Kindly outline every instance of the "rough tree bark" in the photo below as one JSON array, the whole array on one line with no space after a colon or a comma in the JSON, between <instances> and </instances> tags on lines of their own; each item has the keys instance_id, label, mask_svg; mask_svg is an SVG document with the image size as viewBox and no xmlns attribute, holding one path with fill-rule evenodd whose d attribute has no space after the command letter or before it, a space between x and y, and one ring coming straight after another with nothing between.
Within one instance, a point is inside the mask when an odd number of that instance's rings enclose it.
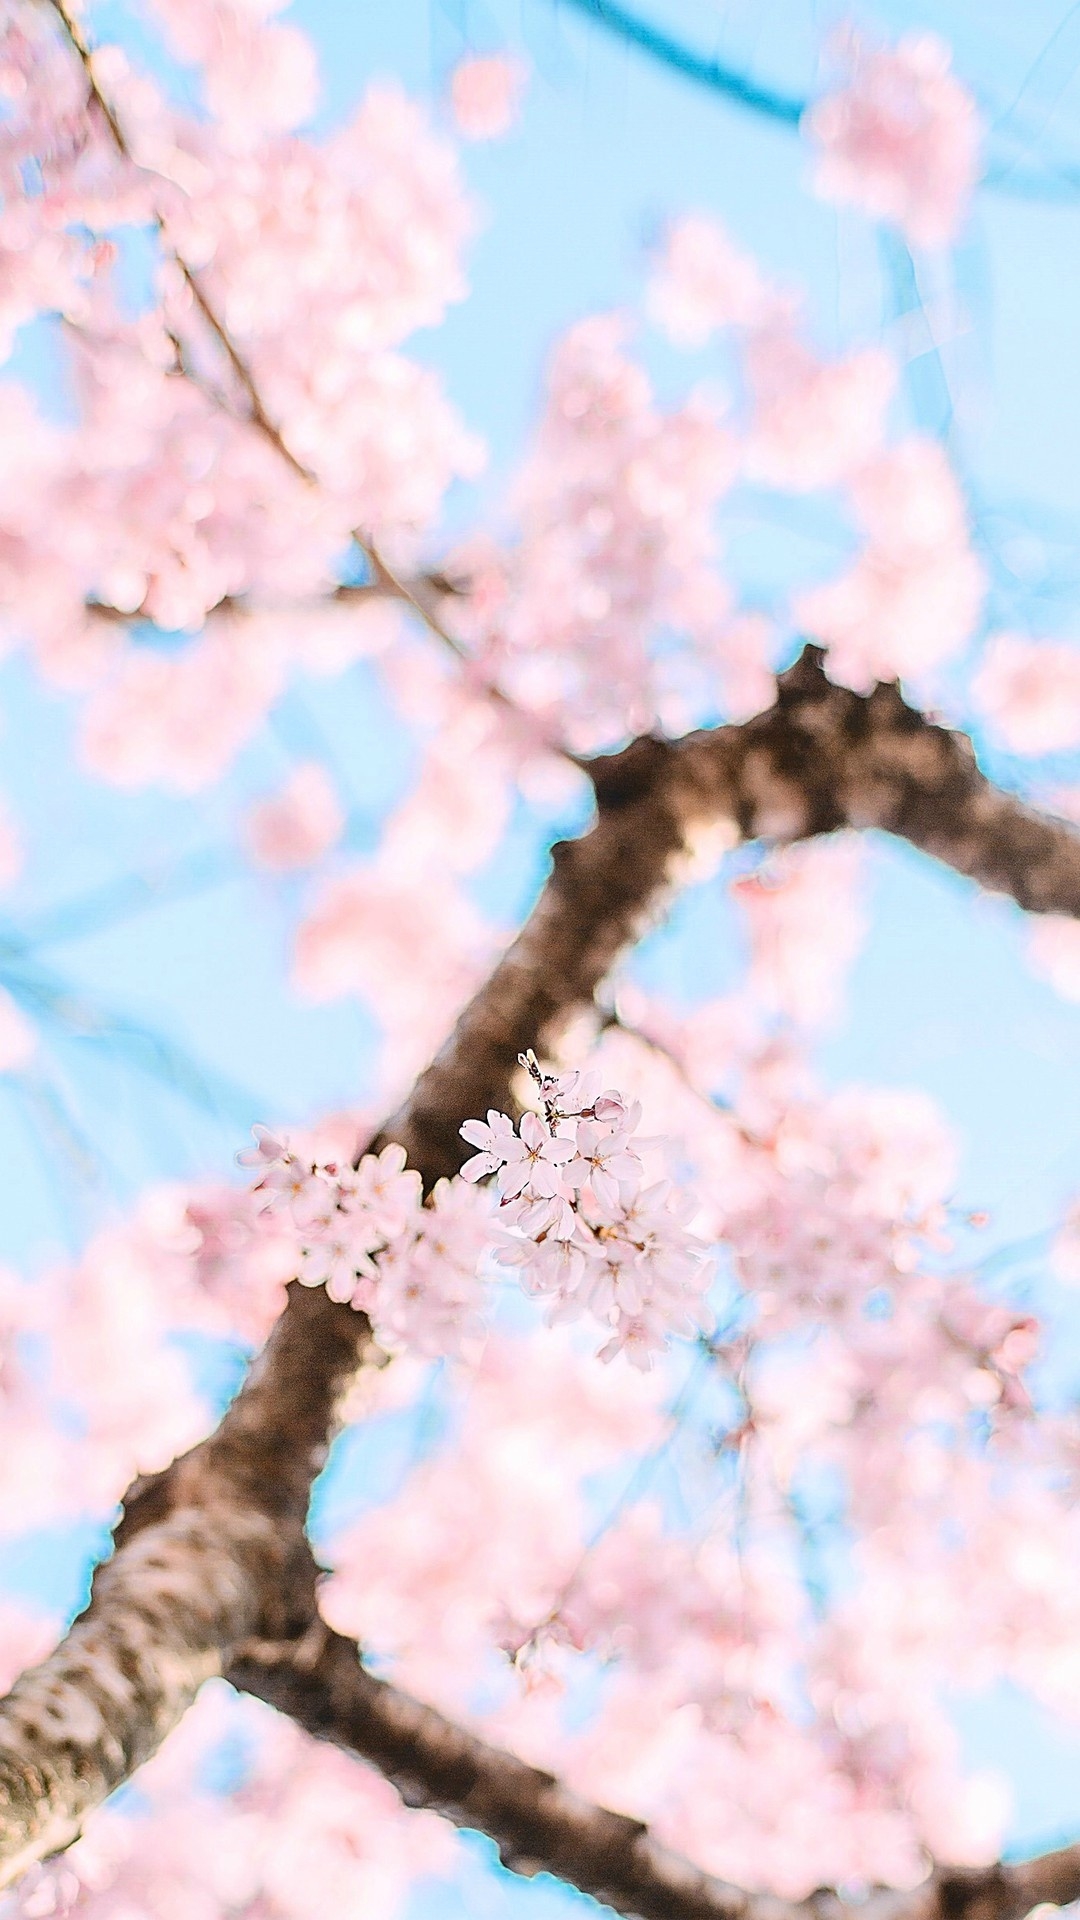
<instances>
[{"instance_id":1,"label":"rough tree bark","mask_svg":"<svg viewBox=\"0 0 1080 1920\"><path fill-rule=\"evenodd\" d=\"M781 1920L798 1909L722 1885L665 1852L632 1820L578 1802L553 1782L364 1674L354 1650L318 1625L314 1567L304 1528L310 1484L326 1456L341 1396L372 1343L365 1317L293 1284L282 1318L217 1432L163 1473L130 1489L112 1556L97 1572L89 1605L51 1658L22 1677L0 1709L0 1885L76 1836L87 1813L156 1749L208 1675L225 1673L381 1767L411 1799L492 1834L518 1870L546 1868L641 1920ZM646 737L588 767L597 793L597 823L579 839L555 847L551 873L530 918L408 1100L378 1137L400 1141L428 1187L462 1163L461 1121L508 1102L519 1051L551 1049L569 1015L591 1003L609 968L659 908L699 825L728 820L732 837L795 840L845 826L888 830L1032 911L1080 915L1080 831L994 788L979 771L969 740L929 722L886 686L864 697L831 685L813 648L779 681L776 706L752 721L667 741ZM1013 1920L1038 1900L1080 1897L1080 1856L1071 1850L1025 1867L939 1876L915 1893L881 1896L890 1912L919 1920Z\"/></svg>"}]
</instances>

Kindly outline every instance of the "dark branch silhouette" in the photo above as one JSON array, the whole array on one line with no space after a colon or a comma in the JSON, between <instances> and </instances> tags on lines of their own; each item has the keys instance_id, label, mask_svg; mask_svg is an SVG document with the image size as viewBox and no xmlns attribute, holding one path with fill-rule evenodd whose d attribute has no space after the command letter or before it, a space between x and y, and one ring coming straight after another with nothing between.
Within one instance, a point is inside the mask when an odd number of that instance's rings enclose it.
<instances>
[{"instance_id":1,"label":"dark branch silhouette","mask_svg":"<svg viewBox=\"0 0 1080 1920\"><path fill-rule=\"evenodd\" d=\"M614 0L559 0L559 4L570 6L678 74L721 95L736 104L796 130L809 99L785 94L757 81L729 65L696 50Z\"/></svg>"}]
</instances>

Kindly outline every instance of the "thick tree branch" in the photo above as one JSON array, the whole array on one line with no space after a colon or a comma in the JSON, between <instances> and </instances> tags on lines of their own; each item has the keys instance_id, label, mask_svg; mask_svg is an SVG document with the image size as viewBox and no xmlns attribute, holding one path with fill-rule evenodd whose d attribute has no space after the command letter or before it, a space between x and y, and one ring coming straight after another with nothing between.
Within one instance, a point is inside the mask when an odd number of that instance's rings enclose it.
<instances>
[{"instance_id":1,"label":"thick tree branch","mask_svg":"<svg viewBox=\"0 0 1080 1920\"><path fill-rule=\"evenodd\" d=\"M582 1800L550 1775L485 1742L369 1672L360 1663L356 1646L325 1628L317 1658L293 1658L285 1648L280 1659L245 1650L226 1675L233 1683L286 1712L310 1733L354 1753L384 1774L409 1806L435 1810L458 1827L483 1832L496 1842L504 1866L521 1875L549 1872L634 1920L807 1920L807 1908L766 1895L751 1895L708 1875L660 1845L640 1822Z\"/></svg>"},{"instance_id":2,"label":"thick tree branch","mask_svg":"<svg viewBox=\"0 0 1080 1920\"><path fill-rule=\"evenodd\" d=\"M399 1140L428 1185L457 1169L465 1152L457 1131L465 1117L508 1104L518 1053L529 1045L549 1051L570 1014L591 1002L606 973L662 902L697 825L726 818L733 835L791 840L848 825L896 832L961 872L1035 910L1080 914L1080 831L995 790L979 772L968 740L927 722L888 687L863 697L830 684L813 649L779 682L777 706L749 723L668 742L647 738L591 766L599 813L591 831L554 849L552 873L529 920L381 1138ZM364 1318L294 1284L284 1315L217 1433L162 1475L131 1490L113 1559L99 1570L89 1608L50 1660L23 1678L0 1710L0 1879L73 1838L86 1813L153 1751L207 1674L226 1670L244 1642L300 1639L314 1620L314 1568L303 1530L309 1487L325 1456L339 1398L371 1341Z\"/></svg>"},{"instance_id":3,"label":"thick tree branch","mask_svg":"<svg viewBox=\"0 0 1080 1920\"><path fill-rule=\"evenodd\" d=\"M691 806L722 813L731 805L743 836L791 840L842 827L881 830L902 838L988 890L1007 894L1029 912L1080 915L1080 832L1075 824L1053 818L992 784L980 770L968 736L931 722L904 702L897 685L881 685L865 696L832 684L824 674L821 649L808 646L795 666L779 677L777 705L740 727L691 735L675 749L694 794Z\"/></svg>"},{"instance_id":4,"label":"thick tree branch","mask_svg":"<svg viewBox=\"0 0 1080 1920\"><path fill-rule=\"evenodd\" d=\"M285 1312L246 1384L215 1435L163 1474L131 1490L112 1559L99 1571L89 1607L51 1658L22 1678L0 1710L0 1884L76 1836L84 1816L159 1745L206 1676L222 1671L234 1647L252 1637L275 1640L301 1635L314 1615L314 1567L303 1530L310 1482L324 1460L338 1400L371 1338L364 1317L294 1283ZM601 815L591 834L556 851L555 871L533 915L413 1097L385 1132L403 1141L428 1186L456 1169L465 1153L456 1128L473 1111L508 1102L517 1053L527 1044L551 1045L565 1016L586 1002L660 890L682 837L677 801L657 773L673 750L647 740L601 769Z\"/></svg>"},{"instance_id":5,"label":"thick tree branch","mask_svg":"<svg viewBox=\"0 0 1080 1920\"><path fill-rule=\"evenodd\" d=\"M480 1831L494 1839L505 1867L528 1877L542 1870L562 1879L632 1920L1018 1920L1043 1901L1061 1905L1080 1897L1080 1847L1067 1848L1032 1861L969 1870L943 1869L912 1890L880 1891L857 1904L823 1892L797 1903L742 1889L706 1874L659 1843L643 1824L578 1798L549 1774L478 1738L363 1668L354 1644L327 1628L297 1656L293 1649L246 1649L227 1674L233 1683L286 1712L310 1733L359 1756L393 1783L407 1805L436 1811L459 1827Z\"/></svg>"},{"instance_id":6,"label":"thick tree branch","mask_svg":"<svg viewBox=\"0 0 1080 1920\"><path fill-rule=\"evenodd\" d=\"M250 1634L276 1633L287 1639L303 1631L314 1611L315 1568L303 1532L311 1480L324 1462L338 1403L372 1340L367 1319L293 1283L286 1309L240 1394L214 1434L164 1473L136 1483L128 1494L112 1557L97 1570L89 1606L48 1661L24 1675L0 1707L0 1885L76 1837L86 1814L154 1752L190 1703L203 1680L221 1671L229 1649Z\"/></svg>"}]
</instances>

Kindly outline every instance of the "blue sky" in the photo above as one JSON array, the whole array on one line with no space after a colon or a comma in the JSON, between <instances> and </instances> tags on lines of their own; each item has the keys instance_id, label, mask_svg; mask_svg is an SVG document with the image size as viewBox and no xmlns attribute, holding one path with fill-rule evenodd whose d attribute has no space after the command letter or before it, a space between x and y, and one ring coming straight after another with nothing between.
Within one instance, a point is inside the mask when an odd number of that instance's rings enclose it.
<instances>
[{"instance_id":1,"label":"blue sky","mask_svg":"<svg viewBox=\"0 0 1080 1920\"><path fill-rule=\"evenodd\" d=\"M0 924L0 980L34 971L59 1006L38 1073L0 1091L0 1153L9 1191L0 1214L0 1257L33 1267L47 1252L72 1248L148 1179L224 1168L256 1118L305 1114L362 1098L372 1063L372 1023L357 1006L303 1007L288 993L284 963L297 895L247 874L233 851L237 805L275 783L297 756L328 756L353 813L353 844L373 845L380 817L408 777L409 756L367 671L297 689L221 788L191 802L115 792L84 780L70 762L71 711L14 657L0 667L0 780L25 824L30 860ZM549 344L578 315L637 301L647 247L669 214L692 206L716 212L777 276L804 284L821 345L878 338L891 293L876 235L805 195L805 156L792 133L666 71L553 0L396 0L392 7L300 0L292 11L323 53L325 123L346 114L367 79L388 74L429 93L466 50L523 52L533 73L522 127L505 143L468 154L468 173L485 214L472 257L472 296L438 333L417 340L492 453L478 493L450 503L457 525L495 505L534 410ZM962 1200L990 1210L997 1244L1040 1231L1080 1183L1080 1015L1028 972L1021 915L909 851L880 841L872 847L872 924L843 1027L821 1049L827 1077L927 1087L963 1136ZM954 353L955 453L982 525L1029 585L997 613L1080 643L1080 195L1055 205L985 190L956 265L969 323ZM866 19L887 31L929 26L946 35L995 128L995 150L1030 166L1080 155L1080 9L1043 0L880 6ZM1005 1693L957 1711L973 1762L1003 1766L1015 1780L1017 1845L1080 1830L1080 1740ZM839 11L807 0L647 1L653 19L781 89L812 92L820 43ZM766 517L750 495L727 516L731 564L752 597L833 562L843 535L829 511ZM715 891L700 889L642 958L651 978L690 998L723 982L737 966L737 930ZM479 890L492 916L510 925L538 880L544 842L538 824L525 818ZM84 1030L106 1008L163 1033L206 1074L189 1099L145 1069L146 1041L102 1041ZM13 1584L73 1593L87 1542L30 1542L8 1570ZM566 1906L561 1896L478 1875L459 1913L544 1917ZM1056 1317L1060 1378L1080 1380L1080 1306L1030 1263L1016 1268ZM706 355L683 359L647 337L643 346L662 392L717 373ZM55 404L47 342L26 341L19 363ZM930 403L917 366L905 403L912 419ZM1000 777L1020 783L1031 770L1000 760ZM136 40L127 13L103 14Z\"/></svg>"}]
</instances>

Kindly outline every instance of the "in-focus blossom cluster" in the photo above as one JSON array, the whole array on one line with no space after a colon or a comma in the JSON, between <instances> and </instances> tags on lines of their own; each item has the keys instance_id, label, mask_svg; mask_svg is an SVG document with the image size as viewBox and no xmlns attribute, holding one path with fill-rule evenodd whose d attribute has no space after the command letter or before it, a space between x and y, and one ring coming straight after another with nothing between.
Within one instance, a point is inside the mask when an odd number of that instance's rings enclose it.
<instances>
[{"instance_id":1,"label":"in-focus blossom cluster","mask_svg":"<svg viewBox=\"0 0 1080 1920\"><path fill-rule=\"evenodd\" d=\"M822 197L854 206L901 229L913 247L940 248L953 243L964 220L979 173L979 120L973 97L951 71L951 49L933 33L904 35L894 48L874 47L851 28L835 36L833 52L844 70L842 84L818 100L805 116L804 129L816 152L814 187Z\"/></svg>"},{"instance_id":2,"label":"in-focus blossom cluster","mask_svg":"<svg viewBox=\"0 0 1080 1920\"><path fill-rule=\"evenodd\" d=\"M514 1235L499 1251L500 1263L516 1267L527 1292L552 1298L554 1319L589 1314L612 1331L599 1357L624 1353L633 1364L646 1369L672 1333L691 1334L706 1325L705 1295L711 1274L704 1243L690 1230L695 1208L689 1197L674 1193L668 1179L646 1185L644 1165L634 1143L641 1110L612 1089L603 1090L597 1076L545 1073L531 1054L523 1057L537 1089L543 1113L526 1112L515 1126L507 1115L490 1110L486 1122L470 1119L460 1131L478 1151L462 1168L462 1179L476 1183L494 1174L500 1198L499 1219Z\"/></svg>"},{"instance_id":3,"label":"in-focus blossom cluster","mask_svg":"<svg viewBox=\"0 0 1080 1920\"><path fill-rule=\"evenodd\" d=\"M673 1333L696 1333L706 1322L704 1299L711 1273L704 1244L689 1228L694 1205L665 1179L646 1185L644 1165L633 1143L641 1109L577 1072L551 1076L529 1057L544 1115L527 1111L516 1125L501 1112L463 1125L462 1134L478 1149L458 1179L439 1181L425 1203L419 1176L396 1143L348 1164L311 1160L259 1127L256 1148L242 1158L259 1172L254 1191L258 1204L296 1234L298 1278L308 1286L324 1286L331 1298L367 1313L384 1344L428 1357L456 1351L483 1327L480 1311L492 1259L517 1271L527 1293L552 1297L554 1319L590 1314L608 1331L601 1358L623 1353L637 1366L647 1369ZM477 1184L495 1174L499 1200L497 1215Z\"/></svg>"},{"instance_id":4,"label":"in-focus blossom cluster","mask_svg":"<svg viewBox=\"0 0 1080 1920\"><path fill-rule=\"evenodd\" d=\"M255 1148L243 1158L260 1172L254 1190L260 1204L292 1229L298 1246L297 1277L306 1286L324 1286L331 1299L368 1313L377 1334L389 1346L432 1356L454 1351L480 1327L481 1277L478 1270L490 1236L489 1211L484 1198L460 1182L440 1181L425 1205L419 1174L406 1167L404 1149L391 1142L377 1154L363 1154L355 1165L306 1159L260 1127Z\"/></svg>"},{"instance_id":5,"label":"in-focus blossom cluster","mask_svg":"<svg viewBox=\"0 0 1080 1920\"><path fill-rule=\"evenodd\" d=\"M976 1862L995 1854L1003 1809L991 1781L965 1776L936 1688L944 1660L956 1685L1003 1673L1080 1711L1077 1608L1080 1532L1062 1490L1080 1457L1074 1421L1033 1421L1029 1382L1039 1332L1029 1317L940 1267L954 1173L953 1143L928 1102L894 1092L817 1093L793 1055L753 1040L749 997L737 1019L703 1006L685 1037L671 1020L663 1051L616 1027L603 1036L590 1084L573 1074L540 1076L541 1114L470 1127L485 1172L507 1192L502 1214L625 1214L625 1187L640 1180L637 1100L708 1195L709 1231L725 1242L745 1305L711 1341L658 1354L651 1372L597 1367L577 1325L461 1340L460 1297L445 1315L446 1267L466 1254L453 1209L426 1250L417 1246L418 1185L395 1152L351 1166L346 1130L258 1156L262 1191L168 1195L94 1250L56 1323L73 1402L90 1410L73 1453L41 1404L30 1292L12 1281L0 1374L11 1415L6 1510L38 1517L77 1459L98 1461L98 1501L114 1499L137 1462L149 1467L203 1429L207 1415L180 1394L181 1365L157 1330L167 1324L235 1327L247 1301L254 1337L267 1328L303 1247L316 1248L336 1181L348 1197L305 1277L314 1280L349 1207L381 1337L408 1354L456 1351L435 1433L390 1501L364 1508L328 1545L334 1570L321 1602L333 1626L362 1636L405 1684L567 1779L575 1790L650 1821L667 1844L738 1882L752 1873L792 1896L848 1876L905 1884L918 1878L925 1850ZM115 1832L100 1888L139 1883L154 1913L156 1859L173 1857L154 1805ZM245 1789L199 1811L206 1824L220 1813L234 1887L250 1885ZM806 1568L830 1562L810 1512L824 1485L837 1490L836 1528L856 1578L818 1573L811 1605ZM390 1234L411 1217L414 1295L393 1325L396 1277L379 1300ZM90 1834L59 1900L88 1903L98 1885ZM285 1829L262 1840L258 1871L276 1882L294 1856ZM417 1383L400 1359L386 1377L398 1419ZM568 1733L564 1706L583 1676L589 1706ZM709 1102L697 1079L731 1078L731 1105ZM478 1246L499 1243L487 1211L468 1255L473 1290ZM732 1811L719 1829L702 1810L703 1785ZM664 1460L679 1467L678 1521L665 1494ZM475 1185L456 1180L447 1193L475 1207ZM290 1799L279 1818L308 1831ZM296 1794L304 1781L299 1752L289 1761ZM774 965L766 942L752 967Z\"/></svg>"}]
</instances>

